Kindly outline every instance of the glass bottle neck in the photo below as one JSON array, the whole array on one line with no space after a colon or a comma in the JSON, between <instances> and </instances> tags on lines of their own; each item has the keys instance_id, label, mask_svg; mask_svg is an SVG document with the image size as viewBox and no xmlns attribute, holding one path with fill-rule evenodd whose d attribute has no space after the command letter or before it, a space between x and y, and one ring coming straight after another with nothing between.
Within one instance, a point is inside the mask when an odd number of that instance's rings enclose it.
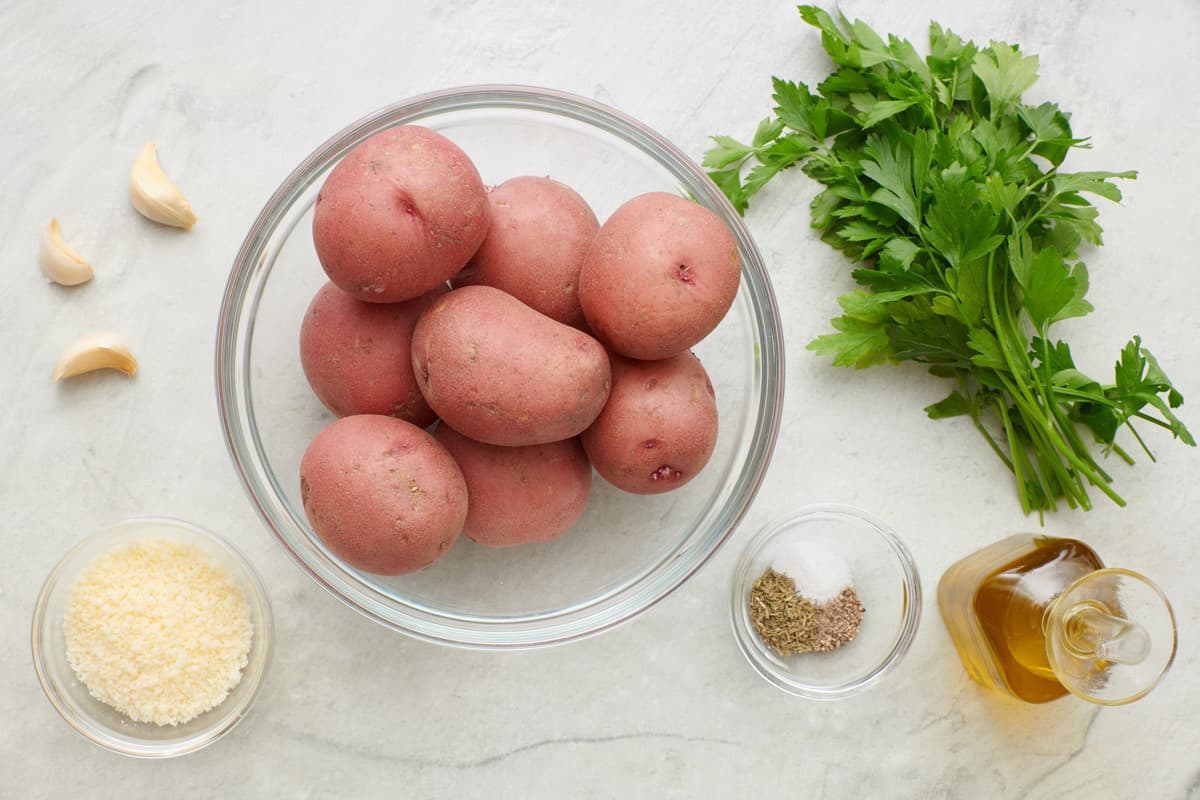
<instances>
[{"instance_id":1,"label":"glass bottle neck","mask_svg":"<svg viewBox=\"0 0 1200 800\"><path fill-rule=\"evenodd\" d=\"M1151 642L1148 633L1141 625L1111 613L1104 605L1094 601L1082 601L1063 611L1059 624L1063 626L1063 642L1069 653L1078 658L1128 665L1140 664L1149 655Z\"/></svg>"}]
</instances>

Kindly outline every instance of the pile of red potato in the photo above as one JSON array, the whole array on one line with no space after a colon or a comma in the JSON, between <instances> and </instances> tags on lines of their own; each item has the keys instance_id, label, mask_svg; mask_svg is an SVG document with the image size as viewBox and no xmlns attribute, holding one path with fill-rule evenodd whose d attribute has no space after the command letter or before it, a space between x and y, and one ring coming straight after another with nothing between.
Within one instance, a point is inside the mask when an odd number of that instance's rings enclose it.
<instances>
[{"instance_id":1,"label":"pile of red potato","mask_svg":"<svg viewBox=\"0 0 1200 800\"><path fill-rule=\"evenodd\" d=\"M690 349L717 326L734 301L740 278L739 254L730 230L713 211L666 192L638 195L618 208L603 225L576 191L547 177L515 177L488 190L465 152L429 128L410 125L388 129L362 142L332 169L318 196L312 227L317 255L330 280L313 298L302 323L299 349L306 377L321 402L339 418L312 439L300 467L302 502L313 529L331 551L355 569L394 576L424 568L448 550L461 532L479 544L498 547L548 540L570 529L586 508L594 469L624 491L646 494L669 491L691 480L706 464L717 441L717 409L711 381Z\"/></svg>"}]
</instances>

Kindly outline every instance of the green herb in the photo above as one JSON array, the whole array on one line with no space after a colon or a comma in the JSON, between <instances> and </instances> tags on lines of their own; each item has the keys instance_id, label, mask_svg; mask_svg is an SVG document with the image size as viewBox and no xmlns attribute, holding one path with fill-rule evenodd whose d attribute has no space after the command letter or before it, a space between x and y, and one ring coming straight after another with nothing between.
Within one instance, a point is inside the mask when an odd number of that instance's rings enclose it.
<instances>
[{"instance_id":1,"label":"green herb","mask_svg":"<svg viewBox=\"0 0 1200 800\"><path fill-rule=\"evenodd\" d=\"M826 187L811 204L813 225L825 241L859 263L852 276L863 288L839 297L843 313L831 322L836 332L820 336L807 346L840 366L864 367L883 362L917 361L956 386L945 399L925 409L932 418L967 415L1015 476L1023 511L1055 510L1059 497L1072 507L1090 508L1089 484L1123 505L1081 434L1088 430L1103 451L1133 462L1115 438L1125 428L1154 460L1132 424L1135 420L1163 428L1190 446L1196 442L1173 411L1184 401L1137 335L1123 348L1112 383L1103 385L1076 368L1068 344L1052 339L1049 329L1060 320L1089 314L1087 269L1078 256L1082 245L1101 245L1101 229L1087 195L1120 201L1117 179L1134 179L1136 172L1061 172L1068 150L1090 146L1072 133L1068 114L1051 103L1024 105L1020 97L1037 79L1038 59L1000 41L982 48L931 22L928 55L923 60L909 42L892 36L883 39L863 23L801 5L800 16L817 29L836 70L812 91L806 84L774 78L774 115L760 122L750 143L716 135L703 163L739 212L779 172L795 165Z\"/></svg>"},{"instance_id":2,"label":"green herb","mask_svg":"<svg viewBox=\"0 0 1200 800\"><path fill-rule=\"evenodd\" d=\"M749 615L753 626L759 637L779 655L785 657L813 650L816 633L815 615L817 608L813 603L797 594L794 579L768 568L752 585L749 600Z\"/></svg>"}]
</instances>

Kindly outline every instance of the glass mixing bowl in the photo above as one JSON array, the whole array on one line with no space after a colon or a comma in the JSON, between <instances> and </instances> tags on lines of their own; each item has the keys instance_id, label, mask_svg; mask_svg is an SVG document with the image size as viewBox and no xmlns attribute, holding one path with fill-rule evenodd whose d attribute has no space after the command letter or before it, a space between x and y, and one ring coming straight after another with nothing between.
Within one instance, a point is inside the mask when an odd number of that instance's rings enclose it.
<instances>
[{"instance_id":1,"label":"glass mixing bowl","mask_svg":"<svg viewBox=\"0 0 1200 800\"><path fill-rule=\"evenodd\" d=\"M783 346L779 314L763 261L743 222L701 169L661 135L618 111L586 99L550 90L516 86L477 86L426 94L385 108L344 129L307 157L274 193L248 233L231 272L220 313L215 376L222 423L233 461L258 512L296 562L323 587L364 615L395 630L440 643L487 648L529 647L571 641L624 623L677 588L715 552L744 515L763 478L777 436L783 393ZM473 160L487 185L520 175L548 175L578 190L603 221L624 201L647 191L684 193L717 213L734 233L741 257L742 281L734 307L717 329L694 349L710 374L718 402L721 433L707 469L679 490L655 496L628 496L596 477L587 511L575 527L553 542L490 550L461 537L446 555L420 573L386 578L353 569L334 556L310 529L299 497L299 462L310 439L333 419L309 389L298 357L298 331L309 300L326 279L312 245L311 222L314 200L327 173L353 146L383 129L413 122L433 129L455 141Z\"/></svg>"}]
</instances>

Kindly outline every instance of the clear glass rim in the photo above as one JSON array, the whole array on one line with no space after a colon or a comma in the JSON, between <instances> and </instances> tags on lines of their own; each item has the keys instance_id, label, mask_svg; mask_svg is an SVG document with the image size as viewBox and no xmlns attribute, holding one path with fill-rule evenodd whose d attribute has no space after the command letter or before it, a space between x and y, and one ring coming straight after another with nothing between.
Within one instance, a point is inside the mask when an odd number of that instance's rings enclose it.
<instances>
[{"instance_id":1,"label":"clear glass rim","mask_svg":"<svg viewBox=\"0 0 1200 800\"><path fill-rule=\"evenodd\" d=\"M1048 610L1047 620L1060 608L1060 600L1075 595L1079 589L1088 584L1106 576L1118 576L1137 582L1159 599L1170 623L1171 635L1170 645L1166 658L1157 674L1139 691L1120 697L1103 697L1093 696L1081 691L1074 681L1060 680L1063 686L1073 695L1087 702L1098 705L1115 707L1131 703L1143 698L1156 688L1170 670L1177 654L1178 640L1177 621L1172 604L1157 583L1141 573L1125 568L1105 567L1079 577L1060 593ZM1046 650L1050 667L1058 673L1062 666L1057 661L1055 648L1049 646L1049 640Z\"/></svg>"},{"instance_id":2,"label":"clear glass rim","mask_svg":"<svg viewBox=\"0 0 1200 800\"><path fill-rule=\"evenodd\" d=\"M922 608L922 592L918 569L909 549L894 531L876 517L857 507L835 503L824 503L805 506L789 516L768 523L747 543L735 566L731 589L731 621L739 649L756 672L775 687L790 694L816 700L838 700L857 694L873 686L896 667L911 647L919 627ZM903 620L889 652L872 670L859 677L839 684L821 685L806 684L778 669L764 658L751 639L756 636L745 620L745 602L742 588L745 584L754 558L770 540L783 531L804 521L815 517L832 517L864 524L878 534L896 556L902 570L905 607Z\"/></svg>"},{"instance_id":3,"label":"clear glass rim","mask_svg":"<svg viewBox=\"0 0 1200 800\"><path fill-rule=\"evenodd\" d=\"M251 227L236 258L223 296L218 323L215 368L217 398L225 442L244 487L261 518L298 566L331 594L383 626L435 643L483 649L530 648L576 640L619 625L663 599L703 565L736 528L759 489L775 445L782 411L784 354L778 308L762 257L739 216L708 176L678 148L647 126L616 110L585 98L559 91L521 85L475 85L424 94L382 108L335 134L300 164L276 190ZM753 332L757 342L754 394L759 411L746 455L726 502L699 537L690 535L678 548L628 585L568 608L520 618L482 618L434 610L415 604L401 604L345 574L335 563L319 554L300 552L290 541L305 534L279 495L255 431L252 410L244 400L249 396L249 359L254 313L262 287L263 258L270 235L286 218L291 206L328 166L376 130L452 111L497 108L539 111L592 125L639 149L667 169L696 200L720 214L731 227L741 254L743 283L753 314Z\"/></svg>"},{"instance_id":4,"label":"clear glass rim","mask_svg":"<svg viewBox=\"0 0 1200 800\"><path fill-rule=\"evenodd\" d=\"M193 753L210 745L231 731L247 714L258 698L272 657L273 645L273 614L269 598L260 575L246 556L225 538L203 527L177 518L162 516L140 516L126 519L84 537L62 556L45 579L34 606L30 642L33 665L43 692L58 714L77 732L92 743L122 755L144 759L165 759ZM46 616L51 597L64 571L72 565L81 552L100 541L117 537L127 530L140 526L161 526L185 529L209 542L241 567L247 579L245 588L252 596L246 599L261 612L265 636L257 638L253 645L257 653L252 658L263 663L253 676L243 672L242 680L253 679L254 683L235 714L225 717L222 723L175 740L131 742L109 736L105 728L74 712L60 697L60 688L49 672L43 641L47 623Z\"/></svg>"}]
</instances>

